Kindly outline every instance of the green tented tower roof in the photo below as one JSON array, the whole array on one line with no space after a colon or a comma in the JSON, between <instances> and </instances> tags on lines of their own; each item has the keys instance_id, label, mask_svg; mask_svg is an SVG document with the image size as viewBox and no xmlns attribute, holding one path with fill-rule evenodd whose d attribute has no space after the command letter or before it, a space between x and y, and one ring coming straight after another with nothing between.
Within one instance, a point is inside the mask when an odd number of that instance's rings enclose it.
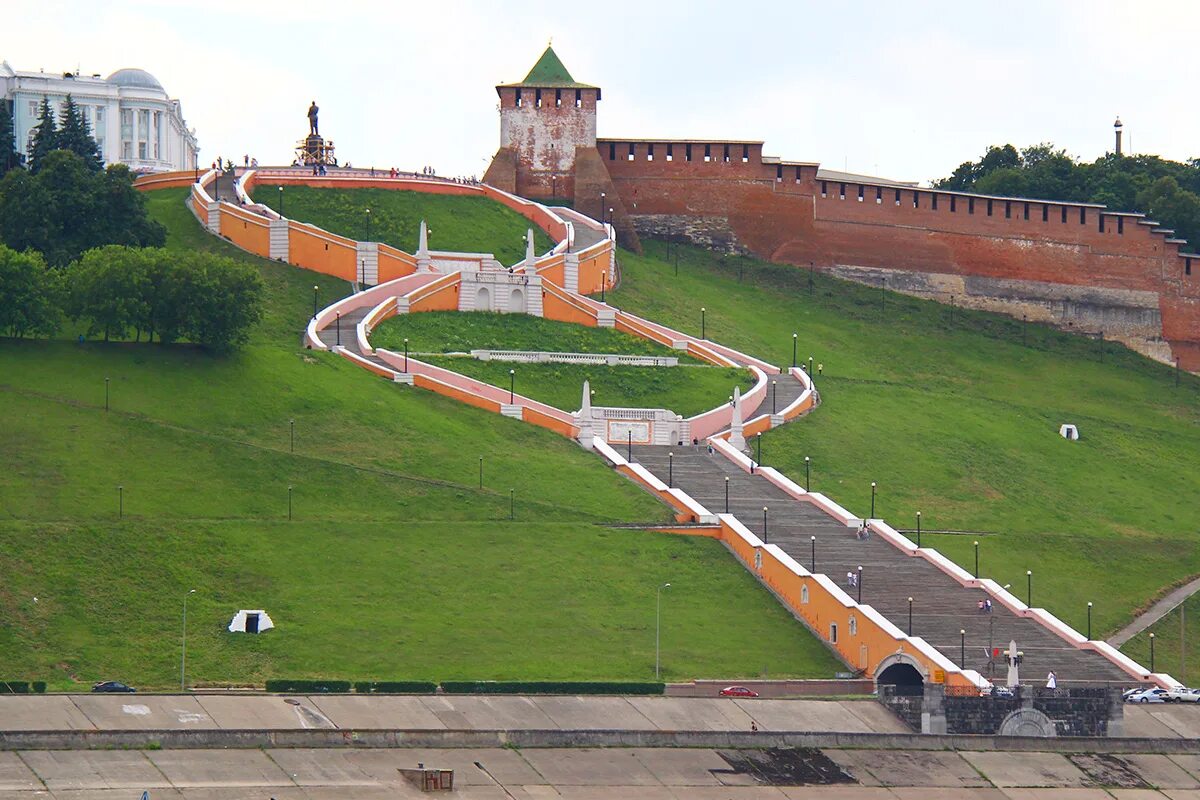
<instances>
[{"instance_id":1,"label":"green tented tower roof","mask_svg":"<svg viewBox=\"0 0 1200 800\"><path fill-rule=\"evenodd\" d=\"M597 87L575 81L552 47L548 46L524 79L520 83L504 84L496 88L548 88L597 89Z\"/></svg>"}]
</instances>

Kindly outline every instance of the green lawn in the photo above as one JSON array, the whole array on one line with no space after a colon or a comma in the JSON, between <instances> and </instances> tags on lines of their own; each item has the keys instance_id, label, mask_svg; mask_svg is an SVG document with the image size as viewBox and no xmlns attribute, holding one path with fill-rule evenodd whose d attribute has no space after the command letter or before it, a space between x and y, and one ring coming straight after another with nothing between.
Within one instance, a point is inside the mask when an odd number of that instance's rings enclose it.
<instances>
[{"instance_id":1,"label":"green lawn","mask_svg":"<svg viewBox=\"0 0 1200 800\"><path fill-rule=\"evenodd\" d=\"M400 351L407 337L411 352L438 353L467 352L473 349L512 350L551 350L557 352L675 356L683 363L705 363L679 350L611 328L585 326L535 317L523 314L435 312L394 316L380 324L371 335L372 345Z\"/></svg>"},{"instance_id":2,"label":"green lawn","mask_svg":"<svg viewBox=\"0 0 1200 800\"><path fill-rule=\"evenodd\" d=\"M707 411L726 402L736 384L745 392L753 385L752 374L739 368L707 367L651 367L588 365L553 363L521 364L496 361L480 361L468 357L424 356L423 360L507 389L513 377L517 393L566 411L574 411L580 408L583 381L589 379L595 405L643 408L665 408L687 417Z\"/></svg>"},{"instance_id":3,"label":"green lawn","mask_svg":"<svg viewBox=\"0 0 1200 800\"><path fill-rule=\"evenodd\" d=\"M491 252L503 265L510 266L524 259L526 248L524 238L529 228L534 227L536 253L545 253L554 245L547 235L523 217L502 205L484 197L442 195L369 188L355 189L325 189L291 185L284 187L283 212L289 218L316 225L331 232L360 240L380 241L410 253L417 251L420 220L425 219L430 230L429 247L433 250L464 252ZM278 184L260 183L253 188L252 199L279 211L280 195Z\"/></svg>"},{"instance_id":4,"label":"green lawn","mask_svg":"<svg viewBox=\"0 0 1200 800\"><path fill-rule=\"evenodd\" d=\"M1187 686L1195 685L1200 677L1200 623L1200 595L1194 595L1183 604L1147 630L1131 640L1121 649L1149 669L1151 663L1149 633L1155 633L1155 649L1154 670L1168 673Z\"/></svg>"},{"instance_id":5,"label":"green lawn","mask_svg":"<svg viewBox=\"0 0 1200 800\"><path fill-rule=\"evenodd\" d=\"M0 570L0 678L45 680L58 689L102 678L125 679L142 688L170 688L177 681L181 600L189 588L189 677L199 683L256 683L267 677L645 679L653 675L654 586L671 581L663 616L664 675L670 679L769 675L829 676L840 667L715 541L606 528L597 523L666 520L670 511L575 444L541 429L378 379L335 356L301 349L300 330L311 312L314 282L322 305L346 290L342 281L248 256L203 232L182 204L187 189L152 192L151 212L170 229L169 247L214 250L257 264L269 286L267 316L244 351L218 359L191 347L117 343L38 342L0 339ZM223 628L242 607L266 608L280 627L260 637L227 634ZM124 517L118 520L118 487L123 487ZM509 490L515 490L515 519L510 520ZM103 410L107 377L111 411Z\"/></svg>"},{"instance_id":6,"label":"green lawn","mask_svg":"<svg viewBox=\"0 0 1200 800\"><path fill-rule=\"evenodd\" d=\"M622 252L622 286L609 296L612 304L659 322L698 334L700 306L706 307L708 337L777 363L791 363L793 331L798 333L798 359L822 364L820 409L802 420L764 434L763 460L801 478L805 455L812 457L812 485L856 513L868 513L871 481L878 481L877 513L900 529L913 528L916 510L923 511L923 528L978 532L923 538L969 569L973 568L972 540L981 540L982 572L1024 593L1026 568L1034 571L1034 600L1079 628L1086 626L1086 601L1094 601L1094 632L1098 637L1128 621L1136 608L1177 580L1200 572L1200 508L1196 503L1196 458L1200 450L1200 380L1186 374L1176 389L1174 371L1115 345L1030 325L1025 347L1021 323L1000 316L957 309L816 275L810 292L808 271L681 248L678 278L666 263L664 245L647 241L645 258ZM1061 422L1077 423L1083 439L1069 443L1056 435Z\"/></svg>"}]
</instances>

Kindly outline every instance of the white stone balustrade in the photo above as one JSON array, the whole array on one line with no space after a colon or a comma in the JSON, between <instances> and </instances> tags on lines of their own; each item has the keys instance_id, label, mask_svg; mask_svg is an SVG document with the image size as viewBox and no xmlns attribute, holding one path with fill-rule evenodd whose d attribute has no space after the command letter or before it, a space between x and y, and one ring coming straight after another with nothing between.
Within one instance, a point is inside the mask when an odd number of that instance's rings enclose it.
<instances>
[{"instance_id":1,"label":"white stone balustrade","mask_svg":"<svg viewBox=\"0 0 1200 800\"><path fill-rule=\"evenodd\" d=\"M591 364L615 366L676 367L679 362L678 358L642 355L579 353L538 351L492 350L474 349L470 351L471 357L483 361L498 361L528 363L570 363Z\"/></svg>"}]
</instances>

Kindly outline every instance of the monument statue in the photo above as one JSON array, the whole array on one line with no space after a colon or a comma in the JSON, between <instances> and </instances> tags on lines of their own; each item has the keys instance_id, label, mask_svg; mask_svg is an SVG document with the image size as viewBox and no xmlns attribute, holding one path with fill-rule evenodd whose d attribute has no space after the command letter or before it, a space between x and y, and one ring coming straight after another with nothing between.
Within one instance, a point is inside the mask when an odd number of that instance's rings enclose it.
<instances>
[{"instance_id":1,"label":"monument statue","mask_svg":"<svg viewBox=\"0 0 1200 800\"><path fill-rule=\"evenodd\" d=\"M313 100L308 110L307 114L310 126L310 135L318 135L318 117L319 109L314 100Z\"/></svg>"}]
</instances>

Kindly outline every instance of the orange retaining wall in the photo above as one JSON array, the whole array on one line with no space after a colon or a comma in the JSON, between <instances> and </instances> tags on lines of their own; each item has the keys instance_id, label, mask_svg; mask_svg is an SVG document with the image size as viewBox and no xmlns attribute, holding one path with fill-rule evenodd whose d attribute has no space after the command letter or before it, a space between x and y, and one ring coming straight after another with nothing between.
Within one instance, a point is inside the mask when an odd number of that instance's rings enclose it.
<instances>
[{"instance_id":1,"label":"orange retaining wall","mask_svg":"<svg viewBox=\"0 0 1200 800\"><path fill-rule=\"evenodd\" d=\"M384 244L380 243L378 249L378 283L382 283L414 273L417 268L415 258L407 253Z\"/></svg>"},{"instance_id":2,"label":"orange retaining wall","mask_svg":"<svg viewBox=\"0 0 1200 800\"><path fill-rule=\"evenodd\" d=\"M262 217L223 202L220 206L220 234L244 250L267 259L270 251L270 235L268 221Z\"/></svg>"},{"instance_id":3,"label":"orange retaining wall","mask_svg":"<svg viewBox=\"0 0 1200 800\"><path fill-rule=\"evenodd\" d=\"M459 306L459 295L460 273L453 273L412 292L409 296L409 313L414 313L432 311L457 311Z\"/></svg>"},{"instance_id":4,"label":"orange retaining wall","mask_svg":"<svg viewBox=\"0 0 1200 800\"><path fill-rule=\"evenodd\" d=\"M580 259L578 271L579 294L593 294L601 291L602 284L610 263L611 244L607 246L600 246L594 250L590 247Z\"/></svg>"},{"instance_id":5,"label":"orange retaining wall","mask_svg":"<svg viewBox=\"0 0 1200 800\"><path fill-rule=\"evenodd\" d=\"M543 283L543 314L544 318L556 321L569 322L594 327L598 325L596 314L592 309L556 285Z\"/></svg>"},{"instance_id":6,"label":"orange retaining wall","mask_svg":"<svg viewBox=\"0 0 1200 800\"><path fill-rule=\"evenodd\" d=\"M351 240L325 232L320 229L293 221L289 221L289 247L288 262L296 266L339 277L349 281L356 281L359 273L356 244Z\"/></svg>"},{"instance_id":7,"label":"orange retaining wall","mask_svg":"<svg viewBox=\"0 0 1200 800\"><path fill-rule=\"evenodd\" d=\"M174 188L192 185L196 182L196 170L181 170L141 176L134 180L134 187L139 190L148 191L166 188Z\"/></svg>"}]
</instances>

